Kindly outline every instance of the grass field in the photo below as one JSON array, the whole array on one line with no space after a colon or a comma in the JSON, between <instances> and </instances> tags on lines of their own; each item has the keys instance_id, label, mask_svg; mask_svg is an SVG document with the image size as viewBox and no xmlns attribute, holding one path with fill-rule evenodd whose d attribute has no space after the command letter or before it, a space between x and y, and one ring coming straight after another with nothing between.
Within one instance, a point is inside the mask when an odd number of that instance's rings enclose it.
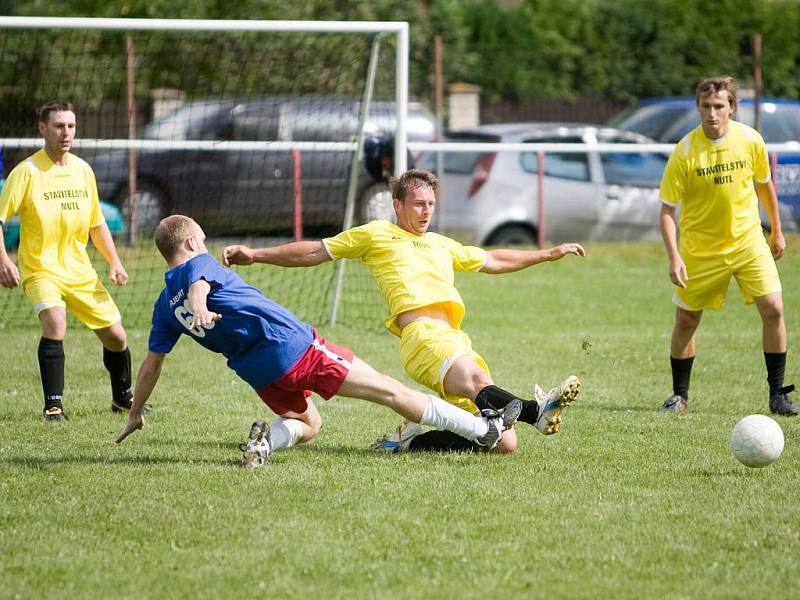
<instances>
[{"instance_id":1,"label":"grass field","mask_svg":"<svg viewBox=\"0 0 800 600\"><path fill-rule=\"evenodd\" d=\"M561 433L545 438L527 425L519 425L520 449L515 455L374 455L366 447L400 421L388 409L338 397L319 404L325 423L321 436L310 444L274 455L266 467L250 472L238 467L239 449L252 421L266 412L257 397L225 367L223 359L184 339L167 359L146 428L118 446L113 441L125 418L109 411L109 387L97 340L76 326L68 333L65 405L72 418L65 427L40 423L41 393L36 359L38 331L7 326L1 331L3 358L0 411L0 598L250 598L787 598L796 596L799 564L800 420L779 419L787 440L783 458L764 470L747 469L733 460L727 444L733 424L745 414L768 412L759 318L732 288L725 311L705 314L699 335L689 414L683 417L661 415L657 409L670 391L668 347L673 311L661 245L592 245L585 261L572 258L506 276L464 275L457 279L468 308L465 325L500 385L528 396L535 381L549 387L573 371L584 381L580 400L566 413ZM384 333L352 327L320 328L323 335L350 347L380 369L408 382L398 365L396 340ZM800 238L794 237L781 267L791 349L800 343ZM146 351L147 330L134 328L128 335L136 366ZM796 350L789 355L787 383L800 380Z\"/></svg>"}]
</instances>

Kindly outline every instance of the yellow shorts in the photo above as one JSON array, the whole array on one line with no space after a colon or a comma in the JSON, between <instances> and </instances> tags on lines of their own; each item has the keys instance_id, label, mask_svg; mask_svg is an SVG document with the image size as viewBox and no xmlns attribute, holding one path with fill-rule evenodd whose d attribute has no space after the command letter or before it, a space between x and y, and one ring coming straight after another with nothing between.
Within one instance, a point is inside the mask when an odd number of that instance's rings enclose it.
<instances>
[{"instance_id":1,"label":"yellow shorts","mask_svg":"<svg viewBox=\"0 0 800 600\"><path fill-rule=\"evenodd\" d=\"M415 381L427 387L449 402L473 414L477 414L479 410L472 400L468 398L448 395L444 393L443 383L448 370L460 356L471 356L479 366L489 373L489 369L483 358L472 349L471 341L467 334L439 320L423 318L415 321L404 327L401 333L400 348L400 357L406 371Z\"/></svg>"},{"instance_id":2,"label":"yellow shorts","mask_svg":"<svg viewBox=\"0 0 800 600\"><path fill-rule=\"evenodd\" d=\"M755 298L782 291L781 283L775 263L766 242L729 255L707 258L684 257L688 275L687 288L674 287L673 302L679 307L692 311L700 311L706 309L720 309L724 303L731 277L735 277L742 297L746 304L754 303Z\"/></svg>"},{"instance_id":3,"label":"yellow shorts","mask_svg":"<svg viewBox=\"0 0 800 600\"><path fill-rule=\"evenodd\" d=\"M107 290L100 281L98 277L76 284L72 283L68 285L51 275L42 273L32 275L23 282L23 290L33 307L34 313L38 315L41 311L49 308L60 307L66 308L80 321L90 329L100 329L109 327L121 320L121 315L115 303Z\"/></svg>"}]
</instances>

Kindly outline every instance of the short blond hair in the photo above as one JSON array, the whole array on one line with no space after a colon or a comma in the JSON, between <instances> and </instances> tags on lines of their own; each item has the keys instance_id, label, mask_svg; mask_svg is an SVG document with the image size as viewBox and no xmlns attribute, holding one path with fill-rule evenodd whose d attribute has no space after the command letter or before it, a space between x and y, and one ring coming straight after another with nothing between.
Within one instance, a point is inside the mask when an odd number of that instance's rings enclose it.
<instances>
[{"instance_id":1,"label":"short blond hair","mask_svg":"<svg viewBox=\"0 0 800 600\"><path fill-rule=\"evenodd\" d=\"M160 221L154 233L154 239L157 247L166 261L169 262L174 258L178 250L185 239L193 234L193 228L195 221L189 217L177 214L166 217Z\"/></svg>"},{"instance_id":2,"label":"short blond hair","mask_svg":"<svg viewBox=\"0 0 800 600\"><path fill-rule=\"evenodd\" d=\"M700 98L709 93L718 93L722 91L726 91L728 95L729 101L731 108L735 110L737 106L737 94L738 86L736 81L733 77L725 75L706 78L697 85L696 92L696 103L699 107Z\"/></svg>"}]
</instances>

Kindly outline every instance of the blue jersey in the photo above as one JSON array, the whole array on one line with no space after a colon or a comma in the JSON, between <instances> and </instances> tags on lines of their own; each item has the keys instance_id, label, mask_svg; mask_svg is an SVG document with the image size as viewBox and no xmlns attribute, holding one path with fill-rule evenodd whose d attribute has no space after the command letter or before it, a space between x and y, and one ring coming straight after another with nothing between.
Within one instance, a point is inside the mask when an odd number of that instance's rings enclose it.
<instances>
[{"instance_id":1,"label":"blue jersey","mask_svg":"<svg viewBox=\"0 0 800 600\"><path fill-rule=\"evenodd\" d=\"M167 272L165 276L166 287L155 302L148 350L158 353L170 353L182 333L188 335L203 346L226 357L228 366L256 390L274 382L286 373L314 342L314 334L310 325L300 320L286 308L267 298L257 289L249 285L236 273L223 267L208 253L197 256ZM201 279L212 286L207 298L208 309L221 315L221 319L202 327L189 329L193 314L189 305L188 292L191 285Z\"/></svg>"}]
</instances>

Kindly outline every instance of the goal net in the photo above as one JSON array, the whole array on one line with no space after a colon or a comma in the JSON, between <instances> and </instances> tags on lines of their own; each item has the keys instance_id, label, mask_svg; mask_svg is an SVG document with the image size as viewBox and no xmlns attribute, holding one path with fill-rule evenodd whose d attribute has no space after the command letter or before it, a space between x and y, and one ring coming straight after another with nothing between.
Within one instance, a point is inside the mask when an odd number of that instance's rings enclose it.
<instances>
[{"instance_id":1,"label":"goal net","mask_svg":"<svg viewBox=\"0 0 800 600\"><path fill-rule=\"evenodd\" d=\"M90 252L96 268L117 302L127 326L148 326L153 301L163 287L164 263L151 240L154 226L164 215L185 214L194 218L206 230L208 250L218 258L227 243L267 246L295 239L315 239L338 232L347 224L391 216L385 180L392 170L405 169L407 50L407 26L403 23L360 23L13 18L0 16L0 103L5 118L0 121L0 148L6 176L16 164L43 146L36 125L36 106L57 98L75 104L78 130L73 152L93 166L105 215L131 282L120 289L108 283L106 262L91 248ZM384 308L374 283L361 265L352 264L339 275L333 262L311 269L286 269L261 265L239 270L245 279L313 324L339 323L379 327ZM6 326L37 323L19 288L0 294L0 322ZM14 260L15 221L3 225Z\"/></svg>"}]
</instances>

